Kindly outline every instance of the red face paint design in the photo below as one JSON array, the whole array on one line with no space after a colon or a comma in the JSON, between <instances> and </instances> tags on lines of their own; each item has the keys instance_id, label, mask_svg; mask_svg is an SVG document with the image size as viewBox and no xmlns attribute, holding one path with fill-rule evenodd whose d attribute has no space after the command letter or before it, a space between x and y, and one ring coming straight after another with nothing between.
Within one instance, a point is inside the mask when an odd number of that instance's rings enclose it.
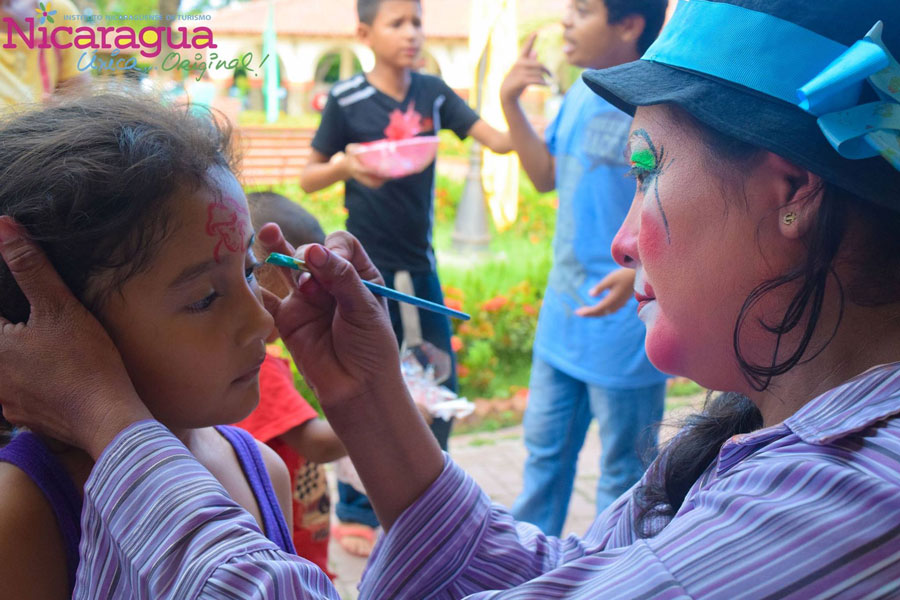
<instances>
[{"instance_id":1,"label":"red face paint design","mask_svg":"<svg viewBox=\"0 0 900 600\"><path fill-rule=\"evenodd\" d=\"M249 221L249 212L230 196L223 196L208 206L208 215L206 229L208 235L219 238L214 251L214 259L219 263L223 246L230 252L243 252L247 233L247 228Z\"/></svg>"}]
</instances>

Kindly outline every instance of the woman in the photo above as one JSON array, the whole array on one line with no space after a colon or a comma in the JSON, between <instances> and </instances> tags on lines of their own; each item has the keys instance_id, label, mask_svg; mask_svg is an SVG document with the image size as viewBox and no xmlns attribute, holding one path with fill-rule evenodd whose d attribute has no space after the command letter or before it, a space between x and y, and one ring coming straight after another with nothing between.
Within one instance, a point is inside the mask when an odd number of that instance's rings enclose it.
<instances>
[{"instance_id":1,"label":"woman","mask_svg":"<svg viewBox=\"0 0 900 600\"><path fill-rule=\"evenodd\" d=\"M360 589L365 598L890 598L900 590L900 347L900 181L890 114L900 113L900 70L880 46L878 20L884 21L884 47L900 54L900 8L895 1L805 3L801 0L692 0L684 3L643 60L585 76L594 90L626 108L638 105L628 151L638 184L634 204L612 248L619 264L637 269L639 310L648 327L647 354L661 369L748 396L724 395L667 447L640 484L601 515L584 538L550 539L491 504L470 479L437 451L401 384L384 312L355 276L376 277L359 244L343 235L303 250L312 272L288 301L268 304L289 348L314 386L333 425L344 441L387 531L372 557ZM85 528L97 530L106 544L82 547L86 568L79 572L79 594L98 598L104 574L114 573L133 597L167 597L176 581L182 596L293 598L309 593L302 564L278 552L227 512L232 505L170 436L148 416L116 365L116 353L95 323L65 296L37 252L5 223L1 223L0 249L32 303L32 318L27 325L6 324L0 342L3 411L18 424L54 422L53 436L78 444L100 459L86 487ZM50 361L43 328L66 327L88 349L55 349ZM64 409L34 400L28 378L42 372L43 397L55 389L69 401ZM188 476L207 485L189 499L177 497L178 483ZM258 234L269 250L290 250L272 226ZM73 384L72 365L97 372L90 386ZM138 519L151 501L155 518ZM871 30L870 40L847 50Z\"/></svg>"}]
</instances>

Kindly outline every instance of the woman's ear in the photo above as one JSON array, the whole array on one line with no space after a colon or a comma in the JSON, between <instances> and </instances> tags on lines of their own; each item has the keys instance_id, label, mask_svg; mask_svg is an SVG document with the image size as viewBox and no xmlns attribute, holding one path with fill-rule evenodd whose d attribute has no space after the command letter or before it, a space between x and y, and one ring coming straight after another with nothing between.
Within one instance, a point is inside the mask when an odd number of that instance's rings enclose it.
<instances>
[{"instance_id":1,"label":"woman's ear","mask_svg":"<svg viewBox=\"0 0 900 600\"><path fill-rule=\"evenodd\" d=\"M821 177L801 168L802 174L793 180L792 194L787 203L778 210L779 227L781 234L790 239L800 239L806 236L815 222L819 211L824 193L824 183Z\"/></svg>"},{"instance_id":2,"label":"woman's ear","mask_svg":"<svg viewBox=\"0 0 900 600\"><path fill-rule=\"evenodd\" d=\"M803 238L814 224L821 204L824 191L824 183L822 178L776 154L767 152L762 166L766 171L765 176L772 188L770 197L771 207L776 216L779 233L785 237L794 240Z\"/></svg>"}]
</instances>

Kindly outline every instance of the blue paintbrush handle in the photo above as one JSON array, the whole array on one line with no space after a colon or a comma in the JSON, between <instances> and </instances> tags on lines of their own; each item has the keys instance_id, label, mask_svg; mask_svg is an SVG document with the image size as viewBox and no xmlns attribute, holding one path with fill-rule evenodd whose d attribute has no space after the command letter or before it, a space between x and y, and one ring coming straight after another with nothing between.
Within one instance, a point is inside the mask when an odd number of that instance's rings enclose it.
<instances>
[{"instance_id":1,"label":"blue paintbrush handle","mask_svg":"<svg viewBox=\"0 0 900 600\"><path fill-rule=\"evenodd\" d=\"M417 306L423 309L442 314L462 320L470 320L470 315L447 307L443 305L432 302L413 296L401 293L393 289L364 280L361 282L373 293L387 298ZM307 271L304 260L277 253L271 253L264 262L297 270Z\"/></svg>"}]
</instances>

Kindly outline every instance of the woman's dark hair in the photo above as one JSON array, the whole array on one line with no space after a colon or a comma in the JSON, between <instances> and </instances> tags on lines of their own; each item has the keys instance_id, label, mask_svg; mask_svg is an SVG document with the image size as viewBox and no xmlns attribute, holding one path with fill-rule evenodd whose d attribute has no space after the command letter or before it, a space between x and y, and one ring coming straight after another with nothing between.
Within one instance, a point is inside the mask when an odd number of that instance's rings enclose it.
<instances>
[{"instance_id":1,"label":"woman's dark hair","mask_svg":"<svg viewBox=\"0 0 900 600\"><path fill-rule=\"evenodd\" d=\"M157 98L141 93L136 87L122 87L90 95L62 98L37 110L11 112L0 123L0 215L11 215L44 250L66 285L94 313L110 293L115 293L126 280L145 269L167 235L169 227L168 200L179 191L208 187L211 167L233 168L230 131L208 116L195 116L183 107L166 107ZM28 320L30 306L5 265L0 260L0 315L14 323ZM88 287L91 280L99 276L98 284Z\"/></svg>"},{"instance_id":2,"label":"woman's dark hair","mask_svg":"<svg viewBox=\"0 0 900 600\"><path fill-rule=\"evenodd\" d=\"M750 385L757 390L766 390L773 378L817 356L830 341L838 327L845 302L863 306L875 306L900 302L900 211L893 211L862 200L828 182L821 184L822 201L809 235L806 261L789 272L759 285L751 292L740 311L733 334L733 346L738 363ZM716 457L722 444L734 435L750 432L763 426L762 415L749 399L738 394L728 393L708 398L702 412L687 419L682 430L661 452L661 459L652 465L643 484L636 489L635 498L638 509L635 521L636 534L643 536L655 536L660 524L677 512L689 490ZM778 323L755 322L775 338L771 360L763 364L752 363L742 352L740 341L744 330L753 323L748 314L766 295L784 286L793 286L793 295ZM736 173L734 179L765 152L760 148L724 135L702 124L681 109L669 106L676 119L698 132L709 150L709 160L724 172ZM840 308L836 323L821 323L826 286L830 284L837 286ZM847 260L852 278L841 281L834 268L837 260ZM814 335L822 326L828 329L832 336L817 348L811 346ZM783 347L784 336L799 331L799 340L792 349ZM856 222L861 230L848 239L848 226ZM898 171L895 189L900 190L900 175ZM850 238L856 247L848 247Z\"/></svg>"}]
</instances>

